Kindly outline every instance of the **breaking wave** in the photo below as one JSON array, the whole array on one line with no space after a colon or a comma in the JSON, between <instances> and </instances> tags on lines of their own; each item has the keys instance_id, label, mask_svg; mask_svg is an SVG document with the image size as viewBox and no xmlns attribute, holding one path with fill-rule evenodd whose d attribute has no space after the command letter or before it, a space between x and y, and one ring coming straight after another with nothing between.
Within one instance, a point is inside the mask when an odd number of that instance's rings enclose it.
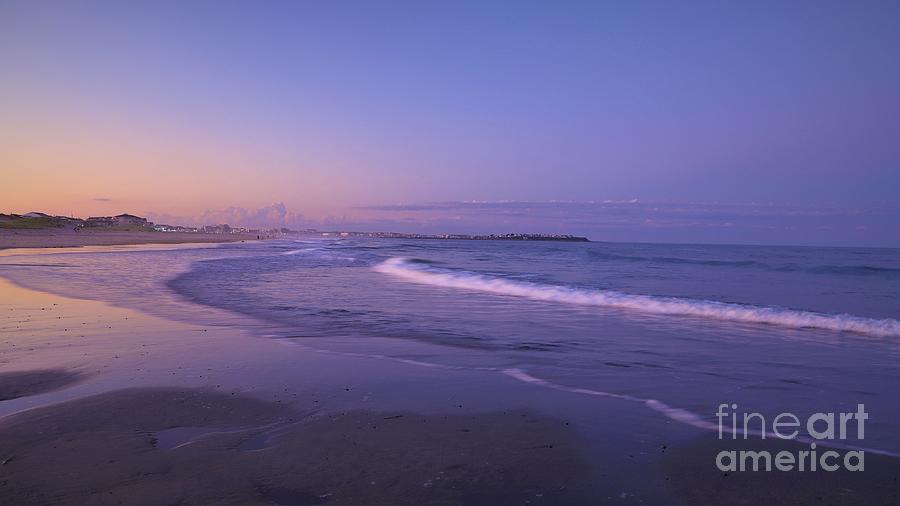
<instances>
[{"instance_id":1,"label":"breaking wave","mask_svg":"<svg viewBox=\"0 0 900 506\"><path fill-rule=\"evenodd\" d=\"M376 265L375 270L412 282L437 286L519 297L542 301L631 310L660 315L702 317L735 322L770 324L796 328L816 328L837 331L847 331L881 337L900 337L900 321L892 319L874 319L845 314L827 314L807 311L661 296L627 294L611 290L589 289L516 281L469 272L437 268L424 262L400 257L394 257Z\"/></svg>"}]
</instances>

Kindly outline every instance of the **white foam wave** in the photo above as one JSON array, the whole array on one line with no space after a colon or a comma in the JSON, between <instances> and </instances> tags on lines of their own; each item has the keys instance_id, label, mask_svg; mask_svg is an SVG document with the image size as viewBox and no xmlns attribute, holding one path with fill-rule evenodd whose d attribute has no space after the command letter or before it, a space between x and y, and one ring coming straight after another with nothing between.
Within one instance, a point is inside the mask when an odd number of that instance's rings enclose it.
<instances>
[{"instance_id":1,"label":"white foam wave","mask_svg":"<svg viewBox=\"0 0 900 506\"><path fill-rule=\"evenodd\" d=\"M675 421L705 430L717 430L718 426L689 411L679 408L672 407L655 399L645 399L625 394L621 394L591 389L575 387L569 387L547 381L533 376L518 368L511 368L500 371L504 374L520 381L558 390L579 394L618 399L640 403L653 410L658 412Z\"/></svg>"},{"instance_id":2,"label":"white foam wave","mask_svg":"<svg viewBox=\"0 0 900 506\"><path fill-rule=\"evenodd\" d=\"M283 255L292 255L303 254L312 252L322 250L323 248L312 247L314 248L303 248L299 249L291 250L281 253Z\"/></svg>"},{"instance_id":3,"label":"white foam wave","mask_svg":"<svg viewBox=\"0 0 900 506\"><path fill-rule=\"evenodd\" d=\"M745 433L742 429L734 430L726 423L721 427L697 414L682 408L673 407L659 400L591 389L567 386L536 377L519 368L510 368L500 369L489 367L477 367L473 368L428 362L380 354L372 354L312 348L295 342L285 342L306 348L319 353L345 356L393 361L413 366L453 370L471 370L503 374L514 379L537 386L577 394L604 397L639 403L650 409L659 413L676 422L707 431L720 431L740 437L755 436L764 438L770 437L759 431L750 429ZM813 442L838 449L859 450L899 458L900 454L886 450L856 446L833 441L819 441L800 435L795 441L809 443Z\"/></svg>"},{"instance_id":4,"label":"white foam wave","mask_svg":"<svg viewBox=\"0 0 900 506\"><path fill-rule=\"evenodd\" d=\"M532 283L492 277L469 272L445 270L415 263L405 258L395 257L374 266L377 271L395 276L408 281L437 286L528 298L534 300L640 311L648 314L701 317L737 322L770 324L796 328L817 328L835 331L848 331L880 337L900 337L900 321L892 319L874 319L845 314L824 314L807 311L670 297L628 294L610 290L586 289Z\"/></svg>"},{"instance_id":5,"label":"white foam wave","mask_svg":"<svg viewBox=\"0 0 900 506\"><path fill-rule=\"evenodd\" d=\"M640 403L674 421L703 430L725 433L746 439L750 436L758 437L762 439L769 438L791 439L801 443L815 443L827 447L849 450L860 450L896 458L900 457L900 454L887 450L859 446L828 440L819 440L803 435L792 438L787 438L771 432L767 433L757 430L749 429L745 431L741 428L734 429L727 424L720 425L705 419L699 415L685 409L670 406L662 401L590 389L565 386L535 377L518 368L511 368L500 371L504 374L520 381L552 389L574 393L613 398Z\"/></svg>"},{"instance_id":6,"label":"white foam wave","mask_svg":"<svg viewBox=\"0 0 900 506\"><path fill-rule=\"evenodd\" d=\"M291 256L296 255L307 255L322 260L329 260L351 262L355 262L357 258L328 253L326 248L320 247L310 247L308 248L304 248L292 250L280 253L282 255L287 255Z\"/></svg>"}]
</instances>

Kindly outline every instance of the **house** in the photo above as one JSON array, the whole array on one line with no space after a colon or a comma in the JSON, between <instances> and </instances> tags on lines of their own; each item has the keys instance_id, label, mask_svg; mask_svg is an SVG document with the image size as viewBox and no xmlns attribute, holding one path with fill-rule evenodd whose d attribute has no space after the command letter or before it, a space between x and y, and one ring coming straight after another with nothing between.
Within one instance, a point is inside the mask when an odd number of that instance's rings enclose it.
<instances>
[{"instance_id":1,"label":"house","mask_svg":"<svg viewBox=\"0 0 900 506\"><path fill-rule=\"evenodd\" d=\"M85 227L111 227L116 225L115 220L110 217L88 217L85 221Z\"/></svg>"},{"instance_id":2,"label":"house","mask_svg":"<svg viewBox=\"0 0 900 506\"><path fill-rule=\"evenodd\" d=\"M126 213L115 216L113 219L116 225L123 226L153 226L147 219L140 217L132 215Z\"/></svg>"},{"instance_id":3,"label":"house","mask_svg":"<svg viewBox=\"0 0 900 506\"><path fill-rule=\"evenodd\" d=\"M128 214L121 214L113 217L88 217L83 226L90 227L152 227L153 223L144 218Z\"/></svg>"}]
</instances>

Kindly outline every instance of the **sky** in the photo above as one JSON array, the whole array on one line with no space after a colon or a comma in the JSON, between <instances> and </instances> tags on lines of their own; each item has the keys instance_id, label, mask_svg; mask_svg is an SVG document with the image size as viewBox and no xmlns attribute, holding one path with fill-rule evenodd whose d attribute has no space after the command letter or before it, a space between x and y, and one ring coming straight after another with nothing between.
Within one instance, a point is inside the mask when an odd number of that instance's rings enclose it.
<instances>
[{"instance_id":1,"label":"sky","mask_svg":"<svg viewBox=\"0 0 900 506\"><path fill-rule=\"evenodd\" d=\"M458 2L0 1L0 212L40 211L81 216L132 212L158 221L200 224L229 220L232 225L353 228L435 232L562 232L610 240L900 246L900 2L598 2Z\"/></svg>"}]
</instances>

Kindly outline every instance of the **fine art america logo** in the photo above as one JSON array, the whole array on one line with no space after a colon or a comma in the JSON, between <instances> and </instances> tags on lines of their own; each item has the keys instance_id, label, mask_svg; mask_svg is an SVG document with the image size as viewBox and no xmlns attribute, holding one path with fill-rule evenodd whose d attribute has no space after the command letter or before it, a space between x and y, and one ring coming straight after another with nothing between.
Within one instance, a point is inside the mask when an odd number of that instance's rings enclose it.
<instances>
[{"instance_id":1,"label":"fine art america logo","mask_svg":"<svg viewBox=\"0 0 900 506\"><path fill-rule=\"evenodd\" d=\"M808 449L802 449L797 451L781 450L773 453L767 450L721 450L716 457L716 465L722 472L751 471L794 471L807 472L820 470L831 472L842 468L851 471L864 471L865 451L853 449L855 445L846 441L862 441L865 436L865 422L869 417L863 404L858 404L856 412L818 413L813 414L801 422L801 418L792 413L782 413L771 419L771 425L761 413L738 413L736 404L720 404L716 414L718 421L718 436L720 440L727 438L727 434L731 434L731 439L736 440L740 435L745 439L752 437L792 440L808 445Z\"/></svg>"}]
</instances>

